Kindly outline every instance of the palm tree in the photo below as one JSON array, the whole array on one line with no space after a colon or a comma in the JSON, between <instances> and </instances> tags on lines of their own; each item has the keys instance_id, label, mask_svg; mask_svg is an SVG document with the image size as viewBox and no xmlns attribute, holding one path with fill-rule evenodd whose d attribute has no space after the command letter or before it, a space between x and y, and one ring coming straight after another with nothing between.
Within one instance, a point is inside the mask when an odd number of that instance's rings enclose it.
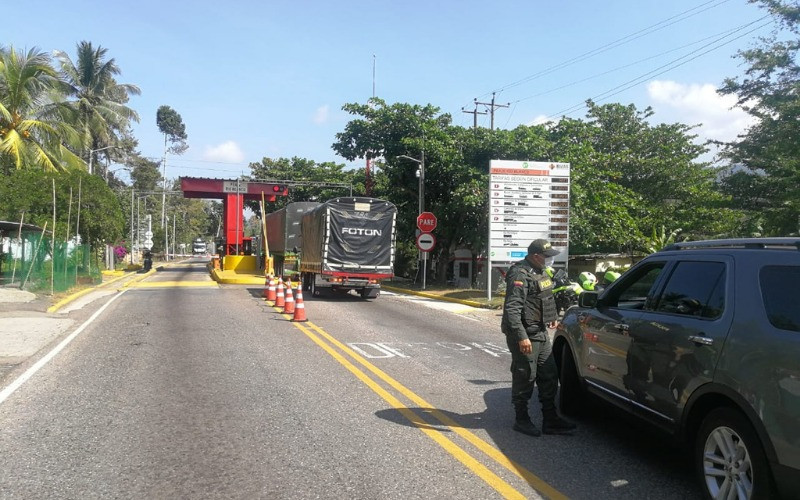
<instances>
[{"instance_id":1,"label":"palm tree","mask_svg":"<svg viewBox=\"0 0 800 500\"><path fill-rule=\"evenodd\" d=\"M119 146L132 120L138 122L140 117L134 110L125 105L128 101L130 95L139 95L142 91L135 85L117 83L114 77L121 72L114 59L106 60L107 49L100 47L95 49L90 42L82 41L77 44L77 66L66 53L59 51L53 52L61 65L61 74L68 87L67 94L73 108L77 114L77 127L81 134L85 150L91 154L95 150L110 146ZM107 148L106 155L111 154Z\"/></svg>"},{"instance_id":2,"label":"palm tree","mask_svg":"<svg viewBox=\"0 0 800 500\"><path fill-rule=\"evenodd\" d=\"M72 119L70 110L63 101L63 85L47 54L33 47L26 53L14 50L13 46L7 49L0 48L0 167L6 174L13 168L21 169L37 166L47 170L64 170L69 167L85 167L85 163L66 146L75 147L80 143L78 134L70 124Z\"/></svg>"}]
</instances>

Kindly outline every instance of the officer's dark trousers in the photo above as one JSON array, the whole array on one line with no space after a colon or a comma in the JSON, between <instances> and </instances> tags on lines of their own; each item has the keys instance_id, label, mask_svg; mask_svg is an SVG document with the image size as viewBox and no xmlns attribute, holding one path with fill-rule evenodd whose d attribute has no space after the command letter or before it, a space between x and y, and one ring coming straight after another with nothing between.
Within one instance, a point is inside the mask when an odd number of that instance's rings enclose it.
<instances>
[{"instance_id":1,"label":"officer's dark trousers","mask_svg":"<svg viewBox=\"0 0 800 500\"><path fill-rule=\"evenodd\" d=\"M540 333L537 339L531 338L532 350L528 355L520 353L518 341L507 336L507 344L512 356L511 370L512 374L512 403L515 408L527 408L529 400L532 396L534 381L538 388L538 396L543 412L555 411L555 397L557 389L558 379L557 367L552 354L552 345L548 336Z\"/></svg>"}]
</instances>

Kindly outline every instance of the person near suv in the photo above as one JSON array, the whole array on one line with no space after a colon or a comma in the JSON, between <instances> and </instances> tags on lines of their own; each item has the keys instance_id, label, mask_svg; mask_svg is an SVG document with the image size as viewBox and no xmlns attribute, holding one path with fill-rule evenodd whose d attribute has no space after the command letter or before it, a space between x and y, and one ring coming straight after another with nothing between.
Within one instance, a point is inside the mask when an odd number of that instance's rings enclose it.
<instances>
[{"instance_id":1,"label":"person near suv","mask_svg":"<svg viewBox=\"0 0 800 500\"><path fill-rule=\"evenodd\" d=\"M570 433L576 429L575 425L560 418L556 411L555 400L558 384L558 373L547 328L554 328L557 318L557 312L553 291L553 284L549 276L544 273L547 258L559 254L546 239L537 239L530 244L525 258L511 266L506 275L506 290L501 327L502 332L506 335L507 344L512 357L511 369L512 375L511 397L515 412L514 430L530 436L539 436L543 432L547 434L561 434ZM529 401L532 397L534 381L537 385L543 416L542 431L531 421L528 410Z\"/></svg>"}]
</instances>

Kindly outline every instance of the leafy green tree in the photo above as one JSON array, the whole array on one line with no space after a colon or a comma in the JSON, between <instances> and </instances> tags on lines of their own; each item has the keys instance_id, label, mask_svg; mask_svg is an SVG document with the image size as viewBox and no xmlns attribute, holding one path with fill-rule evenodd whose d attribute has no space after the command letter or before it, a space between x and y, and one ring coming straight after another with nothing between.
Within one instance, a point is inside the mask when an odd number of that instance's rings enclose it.
<instances>
[{"instance_id":1,"label":"leafy green tree","mask_svg":"<svg viewBox=\"0 0 800 500\"><path fill-rule=\"evenodd\" d=\"M373 98L367 104L347 103L342 109L355 116L337 136L337 140L332 147L341 156L351 161L363 158L383 158L375 163L380 172L380 183L391 188L383 193L379 187L372 191L376 197L379 192L398 207L397 227L398 231L398 274L410 274L414 271L406 268L416 259L414 240L420 193L417 171L424 155L425 159L424 208L436 214L440 221L436 231L438 244L435 254L442 269L446 266L451 250L460 241L457 233L451 236L448 230L451 226L447 213L455 220L462 220L472 212L464 210L461 214L449 209L451 201L458 203L469 199L465 194L470 192L471 182L458 183L463 170L455 167L460 164L459 149L448 133L451 120L449 115L439 113L439 109L431 105L422 106L400 103L388 105L381 99ZM459 190L456 196L450 196L456 186ZM462 225L458 232L467 232ZM455 172L460 176L455 178L451 175ZM443 271L438 277L445 279ZM403 156L413 158L418 161L409 160Z\"/></svg>"},{"instance_id":2,"label":"leafy green tree","mask_svg":"<svg viewBox=\"0 0 800 500\"><path fill-rule=\"evenodd\" d=\"M351 194L353 174L345 170L345 165L332 162L317 163L312 160L297 157L272 159L264 157L261 162L249 164L251 173L248 179L267 182L273 181L290 183L288 196L279 196L274 203L270 203L265 209L266 213L278 210L284 207L289 203L300 201L325 201L338 196L347 196ZM248 206L260 217L259 202L248 202ZM344 186L333 186L339 184Z\"/></svg>"},{"instance_id":3,"label":"leafy green tree","mask_svg":"<svg viewBox=\"0 0 800 500\"><path fill-rule=\"evenodd\" d=\"M189 148L186 142L188 138L182 118L178 112L166 105L161 105L157 111L156 121L159 130L164 136L165 151L175 154L181 154Z\"/></svg>"},{"instance_id":4,"label":"leafy green tree","mask_svg":"<svg viewBox=\"0 0 800 500\"><path fill-rule=\"evenodd\" d=\"M459 245L480 253L485 249L488 224L487 208L489 168L491 159L570 162L572 169L570 205L570 253L634 251L643 247L646 236L656 224L685 228L682 236L707 237L735 231L738 213L724 206L728 198L714 187L716 172L696 159L707 150L696 143L691 126L680 124L651 124L652 111L619 104L598 106L590 101L586 120L568 119L537 126L520 126L513 130L467 129L451 125L448 114L439 114L438 107L403 104L388 105L378 98L366 104L347 104L343 108L355 116L338 135L332 149L349 160L365 157L373 158L386 183L385 197L398 206L398 260L400 267L413 262L419 187L416 173L424 152L425 161L425 209L438 216L437 247L433 252L439 264L438 279L445 280L444 268Z\"/></svg>"},{"instance_id":5,"label":"leafy green tree","mask_svg":"<svg viewBox=\"0 0 800 500\"><path fill-rule=\"evenodd\" d=\"M138 192L155 192L161 179L161 175L158 169L158 163L137 154L129 157L127 163L131 169L131 177L134 189Z\"/></svg>"},{"instance_id":6,"label":"leafy green tree","mask_svg":"<svg viewBox=\"0 0 800 500\"><path fill-rule=\"evenodd\" d=\"M551 148L546 158L571 163L570 202L570 254L582 254L596 252L617 252L623 249L630 249L642 237L633 208L641 205L641 198L635 191L616 182L616 174L605 169L603 163L596 160L600 157L594 146L594 138L597 128L582 120L565 118L548 128Z\"/></svg>"},{"instance_id":7,"label":"leafy green tree","mask_svg":"<svg viewBox=\"0 0 800 500\"><path fill-rule=\"evenodd\" d=\"M160 132L164 134L164 141L165 151L164 153L162 174L164 185L164 191L162 194L162 203L161 226L163 230L165 224L166 190L166 176L167 152L180 155L188 149L188 145L186 141L188 137L185 130L185 126L181 117L175 110L168 106L162 104L157 111L156 121Z\"/></svg>"},{"instance_id":8,"label":"leafy green tree","mask_svg":"<svg viewBox=\"0 0 800 500\"><path fill-rule=\"evenodd\" d=\"M4 183L0 183L0 220L19 220L21 213L25 212L25 221L41 226L48 222L48 231L55 229L55 237L60 240L65 239L68 231L71 236L75 235L78 212L78 202L80 198L80 225L79 229L83 243L87 242L96 247L103 243L114 244L124 237L124 222L123 209L118 198L102 179L96 176L91 176L83 170L71 170L67 172L47 172L35 169L25 169L11 172ZM56 225L53 229L53 181L55 181L56 197ZM70 188L72 192L72 208L70 212Z\"/></svg>"},{"instance_id":9,"label":"leafy green tree","mask_svg":"<svg viewBox=\"0 0 800 500\"><path fill-rule=\"evenodd\" d=\"M86 156L102 154L108 157L115 155L115 149L124 145L120 136L125 133L131 121L139 121L139 115L126 105L130 95L138 95L142 92L136 85L116 83L115 76L122 73L114 59L107 59L107 49L100 47L94 48L91 42L82 41L77 44L77 64L73 62L65 52L55 50L55 56L60 62L62 79L66 82L67 96L77 116L77 128L80 132ZM102 151L94 150L109 148Z\"/></svg>"},{"instance_id":10,"label":"leafy green tree","mask_svg":"<svg viewBox=\"0 0 800 500\"><path fill-rule=\"evenodd\" d=\"M641 113L632 105L611 104L599 106L589 101L588 121L596 129L592 141L596 163L614 183L635 193L641 199L633 213L638 221L638 229L643 234L656 225L684 228L684 235L695 237L710 237L727 229L733 215L721 208L726 199L715 189L714 183L717 172L696 159L708 150L705 146L694 144L695 137L691 132L694 127L678 123L651 125L648 120L654 115L650 108Z\"/></svg>"},{"instance_id":11,"label":"leafy green tree","mask_svg":"<svg viewBox=\"0 0 800 500\"><path fill-rule=\"evenodd\" d=\"M12 48L0 50L0 168L7 176L12 169L37 168L54 171L60 171L70 168L85 168L85 163L71 151L80 149L80 137L73 126L74 115L63 99L66 88L51 65L49 56L35 48L25 53Z\"/></svg>"},{"instance_id":12,"label":"leafy green tree","mask_svg":"<svg viewBox=\"0 0 800 500\"><path fill-rule=\"evenodd\" d=\"M660 232L654 227L652 231L652 235L644 240L644 250L648 253L654 253L662 249L671 244L675 243L678 239L678 235L681 231L680 227L667 233L664 224L660 228Z\"/></svg>"},{"instance_id":13,"label":"leafy green tree","mask_svg":"<svg viewBox=\"0 0 800 500\"><path fill-rule=\"evenodd\" d=\"M733 206L745 210L747 215L742 221L743 231L761 233L766 236L777 235L795 235L800 233L800 120L800 66L797 61L800 48L800 6L796 1L782 0L754 0L769 12L776 21L776 28L770 36L762 38L759 46L739 52L739 56L747 66L743 77L727 79L719 92L737 96L739 107L759 120L739 140L726 146L725 156L731 161L730 175L722 179L723 189L730 194L741 195L733 197ZM755 190L748 193L741 192L749 185Z\"/></svg>"}]
</instances>

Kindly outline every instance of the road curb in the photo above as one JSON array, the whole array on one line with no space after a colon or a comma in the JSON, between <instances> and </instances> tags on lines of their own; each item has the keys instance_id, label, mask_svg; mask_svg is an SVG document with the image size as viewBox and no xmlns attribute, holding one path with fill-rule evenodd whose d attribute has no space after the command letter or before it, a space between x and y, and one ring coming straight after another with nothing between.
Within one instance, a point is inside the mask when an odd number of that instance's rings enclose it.
<instances>
[{"instance_id":1,"label":"road curb","mask_svg":"<svg viewBox=\"0 0 800 500\"><path fill-rule=\"evenodd\" d=\"M399 288L391 286L381 285L382 288L393 292L419 296L436 300L439 300L466 305L477 308L494 309L489 305L469 300L457 299L419 291L402 288Z\"/></svg>"},{"instance_id":2,"label":"road curb","mask_svg":"<svg viewBox=\"0 0 800 500\"><path fill-rule=\"evenodd\" d=\"M54 313L66 305L75 300L95 290L119 281L132 274L135 272L129 272L110 280L88 288L83 289L67 296L51 306L47 310L48 313Z\"/></svg>"}]
</instances>

